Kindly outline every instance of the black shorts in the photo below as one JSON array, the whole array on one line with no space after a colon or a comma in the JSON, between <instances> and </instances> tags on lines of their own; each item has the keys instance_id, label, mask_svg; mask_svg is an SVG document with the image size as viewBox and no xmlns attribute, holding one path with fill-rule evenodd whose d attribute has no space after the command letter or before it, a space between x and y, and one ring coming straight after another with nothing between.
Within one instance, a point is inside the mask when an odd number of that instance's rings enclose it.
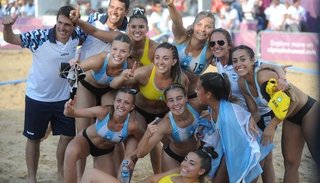
<instances>
[{"instance_id":1,"label":"black shorts","mask_svg":"<svg viewBox=\"0 0 320 183\"><path fill-rule=\"evenodd\" d=\"M156 114L152 114L147 112L142 109L137 107L138 106L135 106L135 110L137 111L144 117L147 124L151 123L156 117L163 118L166 114L167 112Z\"/></svg>"},{"instance_id":2,"label":"black shorts","mask_svg":"<svg viewBox=\"0 0 320 183\"><path fill-rule=\"evenodd\" d=\"M89 91L96 96L96 101L97 105L101 105L101 98L103 94L104 96L104 94L109 92L113 90L111 87L101 88L96 87L92 85L86 81L85 80L81 80L80 83Z\"/></svg>"},{"instance_id":3,"label":"black shorts","mask_svg":"<svg viewBox=\"0 0 320 183\"><path fill-rule=\"evenodd\" d=\"M36 140L43 138L45 134L50 120L53 135L75 136L75 122L74 118L66 117L63 113L64 109L64 105L67 101L67 100L56 102L43 102L34 100L26 96L25 99L25 118L23 135L30 139Z\"/></svg>"},{"instance_id":4,"label":"black shorts","mask_svg":"<svg viewBox=\"0 0 320 183\"><path fill-rule=\"evenodd\" d=\"M316 100L312 98L309 96L308 95L308 99L304 106L295 114L292 116L285 118L289 121L293 123L301 126L302 125L302 121L305 116L316 102Z\"/></svg>"},{"instance_id":5,"label":"black shorts","mask_svg":"<svg viewBox=\"0 0 320 183\"><path fill-rule=\"evenodd\" d=\"M108 149L101 149L96 147L93 143L88 136L86 132L87 129L84 129L82 135L87 141L89 143L90 149L90 154L95 157L101 156L107 154L111 153L114 149L115 148L114 146Z\"/></svg>"},{"instance_id":6,"label":"black shorts","mask_svg":"<svg viewBox=\"0 0 320 183\"><path fill-rule=\"evenodd\" d=\"M263 131L264 130L266 126L268 126L274 116L275 116L272 110L271 111L261 116L261 117L257 124L259 128Z\"/></svg>"},{"instance_id":7,"label":"black shorts","mask_svg":"<svg viewBox=\"0 0 320 183\"><path fill-rule=\"evenodd\" d=\"M179 155L178 155L170 149L170 148L169 144L164 150L165 153L166 151L166 154L180 163L186 158L184 157L183 157Z\"/></svg>"}]
</instances>

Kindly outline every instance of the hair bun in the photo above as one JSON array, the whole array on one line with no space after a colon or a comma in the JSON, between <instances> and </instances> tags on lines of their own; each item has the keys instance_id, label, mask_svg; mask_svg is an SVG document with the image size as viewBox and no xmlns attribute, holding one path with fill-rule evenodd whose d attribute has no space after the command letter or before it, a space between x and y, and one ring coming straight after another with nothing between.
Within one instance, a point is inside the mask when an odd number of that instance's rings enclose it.
<instances>
[{"instance_id":1,"label":"hair bun","mask_svg":"<svg viewBox=\"0 0 320 183\"><path fill-rule=\"evenodd\" d=\"M218 156L217 152L215 151L214 147L208 146L204 147L201 149L201 150L207 154L211 159L216 159Z\"/></svg>"},{"instance_id":2,"label":"hair bun","mask_svg":"<svg viewBox=\"0 0 320 183\"><path fill-rule=\"evenodd\" d=\"M139 7L135 7L133 10L133 15L144 15L145 11L144 9Z\"/></svg>"}]
</instances>

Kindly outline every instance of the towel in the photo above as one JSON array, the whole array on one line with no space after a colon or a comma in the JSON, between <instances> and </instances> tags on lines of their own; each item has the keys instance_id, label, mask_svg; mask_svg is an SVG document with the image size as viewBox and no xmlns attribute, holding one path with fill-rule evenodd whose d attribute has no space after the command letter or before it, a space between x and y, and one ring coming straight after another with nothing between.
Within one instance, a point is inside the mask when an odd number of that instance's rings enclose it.
<instances>
[{"instance_id":1,"label":"towel","mask_svg":"<svg viewBox=\"0 0 320 183\"><path fill-rule=\"evenodd\" d=\"M249 127L250 113L245 110L240 106L236 104L233 104L227 101L221 101L220 105L220 109L217 122L212 119L209 123L204 120L202 124L205 126L204 133L204 137L202 140L206 144L203 146L212 146L218 154L217 158L211 161L211 171L207 174L211 180L215 175L220 165L222 157L225 155L230 182L251 182L261 174L262 170L259 162L265 158L270 153L274 147L274 144L269 144L265 146L260 143L261 141L262 131L258 131L260 132L257 137L252 136ZM210 113L213 110L209 108Z\"/></svg>"}]
</instances>

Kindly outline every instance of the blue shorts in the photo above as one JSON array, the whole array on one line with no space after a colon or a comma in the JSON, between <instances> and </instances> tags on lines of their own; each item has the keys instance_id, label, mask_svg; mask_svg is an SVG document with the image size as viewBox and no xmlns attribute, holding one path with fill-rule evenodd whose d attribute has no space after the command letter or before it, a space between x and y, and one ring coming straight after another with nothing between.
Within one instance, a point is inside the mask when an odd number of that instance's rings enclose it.
<instances>
[{"instance_id":1,"label":"blue shorts","mask_svg":"<svg viewBox=\"0 0 320 183\"><path fill-rule=\"evenodd\" d=\"M51 122L52 134L56 135L75 136L75 122L74 118L66 117L63 113L64 105L67 100L56 102L43 102L34 100L26 96L25 99L25 118L23 135L30 139L36 140L43 138L45 134L48 127L49 121Z\"/></svg>"}]
</instances>

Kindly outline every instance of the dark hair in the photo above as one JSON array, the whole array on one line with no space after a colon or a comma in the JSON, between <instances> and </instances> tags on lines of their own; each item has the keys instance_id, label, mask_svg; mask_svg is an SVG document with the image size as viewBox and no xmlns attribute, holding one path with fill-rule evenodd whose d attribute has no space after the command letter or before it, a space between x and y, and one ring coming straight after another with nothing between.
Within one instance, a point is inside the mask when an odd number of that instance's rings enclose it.
<instances>
[{"instance_id":1,"label":"dark hair","mask_svg":"<svg viewBox=\"0 0 320 183\"><path fill-rule=\"evenodd\" d=\"M226 100L231 100L231 89L229 80L227 74L223 73L221 74L214 72L209 72L200 76L201 84L203 88L207 91L211 92L217 100L225 99Z\"/></svg>"},{"instance_id":2,"label":"dark hair","mask_svg":"<svg viewBox=\"0 0 320 183\"><path fill-rule=\"evenodd\" d=\"M208 17L212 19L213 21L213 27L215 27L215 18L214 14L209 11L202 11L198 13L195 18L193 24L197 23L199 18L202 16L205 18L206 17Z\"/></svg>"},{"instance_id":3,"label":"dark hair","mask_svg":"<svg viewBox=\"0 0 320 183\"><path fill-rule=\"evenodd\" d=\"M129 19L129 23L130 23L132 19L136 18L137 19L141 19L145 20L147 27L148 25L148 21L146 16L145 15L146 10L145 9L142 5L138 5L134 8L133 9L133 13L130 17Z\"/></svg>"},{"instance_id":4,"label":"dark hair","mask_svg":"<svg viewBox=\"0 0 320 183\"><path fill-rule=\"evenodd\" d=\"M214 151L214 147L206 146L208 147L203 147L193 152L198 155L198 156L201 160L201 165L200 167L205 170L204 174L200 176L202 177L206 175L211 169L211 160L216 159L218 156L217 152Z\"/></svg>"},{"instance_id":5,"label":"dark hair","mask_svg":"<svg viewBox=\"0 0 320 183\"><path fill-rule=\"evenodd\" d=\"M132 44L132 42L128 35L121 33L120 34L116 36L113 40L113 41L117 41L115 40L119 41L124 42L129 44L131 50Z\"/></svg>"},{"instance_id":6,"label":"dark hair","mask_svg":"<svg viewBox=\"0 0 320 183\"><path fill-rule=\"evenodd\" d=\"M153 5L157 4L161 4L161 1L159 0L153 0L152 4L153 2Z\"/></svg>"},{"instance_id":7,"label":"dark hair","mask_svg":"<svg viewBox=\"0 0 320 183\"><path fill-rule=\"evenodd\" d=\"M225 37L227 41L227 44L230 46L229 55L228 65L232 65L232 51L231 51L234 47L234 43L233 45L231 34L226 29L222 28L217 28L219 29L215 29L212 33L210 37L211 40L212 34L219 32L217 33L219 33L223 34Z\"/></svg>"},{"instance_id":8,"label":"dark hair","mask_svg":"<svg viewBox=\"0 0 320 183\"><path fill-rule=\"evenodd\" d=\"M119 88L116 92L114 99L115 101L115 97L120 93L127 93L131 95L132 95L132 100L134 106L135 102L135 96L137 92L137 90L133 88L125 87L121 87L123 88ZM110 112L111 117L114 113L114 105L110 105L112 110Z\"/></svg>"},{"instance_id":9,"label":"dark hair","mask_svg":"<svg viewBox=\"0 0 320 183\"><path fill-rule=\"evenodd\" d=\"M167 87L165 88L164 93L165 98L167 98L166 96L168 91L175 89L180 89L185 97L186 96L187 96L186 90L184 86L178 83L173 83L171 84Z\"/></svg>"},{"instance_id":10,"label":"dark hair","mask_svg":"<svg viewBox=\"0 0 320 183\"><path fill-rule=\"evenodd\" d=\"M67 5L68 6L62 6L58 11L56 18L58 20L59 15L61 15L65 16L70 19L70 12L71 10L75 10L76 9L71 6Z\"/></svg>"},{"instance_id":11,"label":"dark hair","mask_svg":"<svg viewBox=\"0 0 320 183\"><path fill-rule=\"evenodd\" d=\"M164 42L157 46L156 50L155 48L155 52L160 48L165 48L171 50L172 55L173 59L176 59L177 61L171 68L171 78L173 82L177 83L181 83L181 70L179 58L178 53L176 46L172 44L167 42Z\"/></svg>"},{"instance_id":12,"label":"dark hair","mask_svg":"<svg viewBox=\"0 0 320 183\"><path fill-rule=\"evenodd\" d=\"M125 10L127 11L129 8L130 4L130 0L116 0L119 1L125 4ZM109 4L110 6L110 4L112 0L110 0Z\"/></svg>"},{"instance_id":13,"label":"dark hair","mask_svg":"<svg viewBox=\"0 0 320 183\"><path fill-rule=\"evenodd\" d=\"M250 58L250 59L254 59L255 58L255 54L253 50L253 49L248 46L244 45L240 45L238 46L233 48L231 52L232 53L238 50L245 50L248 54Z\"/></svg>"},{"instance_id":14,"label":"dark hair","mask_svg":"<svg viewBox=\"0 0 320 183\"><path fill-rule=\"evenodd\" d=\"M132 95L133 99L133 105L135 102L135 95L136 95L138 91L136 89L127 87L122 87L118 89L116 95L121 92L123 93L127 93Z\"/></svg>"}]
</instances>

